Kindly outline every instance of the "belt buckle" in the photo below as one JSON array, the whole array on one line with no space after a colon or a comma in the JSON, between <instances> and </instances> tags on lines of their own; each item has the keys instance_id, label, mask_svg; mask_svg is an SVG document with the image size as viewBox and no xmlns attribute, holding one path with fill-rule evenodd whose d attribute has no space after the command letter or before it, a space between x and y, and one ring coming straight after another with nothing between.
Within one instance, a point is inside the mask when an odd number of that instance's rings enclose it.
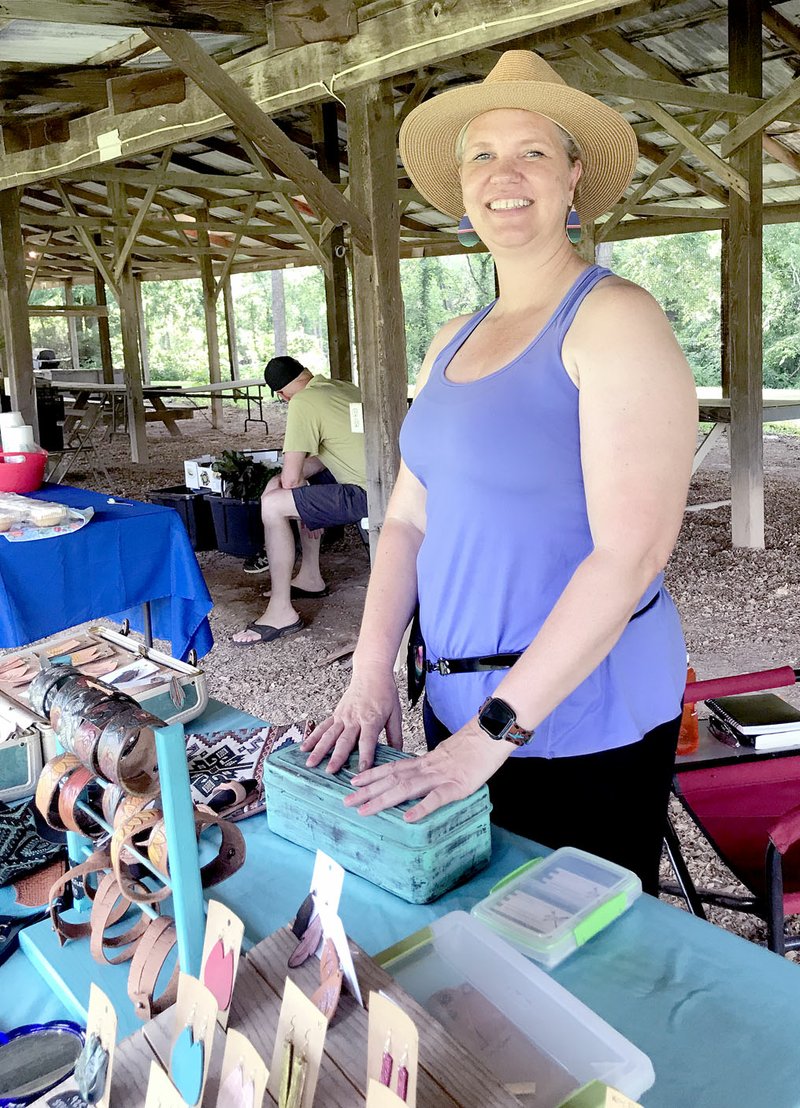
<instances>
[{"instance_id":1,"label":"belt buckle","mask_svg":"<svg viewBox=\"0 0 800 1108\"><path fill-rule=\"evenodd\" d=\"M450 660L445 658L440 658L436 664L436 668L441 675L450 675Z\"/></svg>"}]
</instances>

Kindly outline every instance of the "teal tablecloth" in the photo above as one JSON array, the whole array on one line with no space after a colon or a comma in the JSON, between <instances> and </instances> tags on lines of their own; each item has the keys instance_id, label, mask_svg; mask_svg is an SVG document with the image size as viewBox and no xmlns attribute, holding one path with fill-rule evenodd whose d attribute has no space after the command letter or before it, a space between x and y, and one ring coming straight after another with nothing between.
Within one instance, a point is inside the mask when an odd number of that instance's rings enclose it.
<instances>
[{"instance_id":1,"label":"teal tablecloth","mask_svg":"<svg viewBox=\"0 0 800 1108\"><path fill-rule=\"evenodd\" d=\"M800 967L649 896L642 896L631 910L553 971L557 980L652 1058L657 1083L641 1099L648 1108L800 1108ZM467 885L426 906L409 905L360 878L347 874L340 911L348 934L370 953L378 952L447 911L470 908L503 875L541 851L535 844L495 829L491 866ZM247 865L214 893L241 916L252 939L262 937L289 920L309 886L314 855L271 834L262 816L241 823L248 845ZM0 1029L34 1019L56 1018L67 1013L53 998L20 952L0 969ZM248 718L215 705L202 723L213 722L209 730L248 725ZM86 949L87 988L93 964Z\"/></svg>"}]
</instances>

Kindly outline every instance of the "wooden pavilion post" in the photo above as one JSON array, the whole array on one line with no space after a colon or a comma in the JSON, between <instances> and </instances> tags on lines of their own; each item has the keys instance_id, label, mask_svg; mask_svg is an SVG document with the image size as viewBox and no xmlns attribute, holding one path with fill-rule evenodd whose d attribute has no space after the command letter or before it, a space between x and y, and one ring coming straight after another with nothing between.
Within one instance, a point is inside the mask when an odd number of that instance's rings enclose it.
<instances>
[{"instance_id":1,"label":"wooden pavilion post","mask_svg":"<svg viewBox=\"0 0 800 1108\"><path fill-rule=\"evenodd\" d=\"M110 329L108 317L100 314L97 318L99 344L103 383L114 383L113 358L110 339ZM102 275L99 270L95 268L94 273L95 303L99 306L107 306L106 286ZM95 244L99 250L103 237L97 233L94 237Z\"/></svg>"},{"instance_id":2,"label":"wooden pavilion post","mask_svg":"<svg viewBox=\"0 0 800 1108\"><path fill-rule=\"evenodd\" d=\"M235 310L230 273L225 279L222 287L225 315L227 348L228 349L231 379L235 381L240 378L240 369L237 337L236 332Z\"/></svg>"},{"instance_id":3,"label":"wooden pavilion post","mask_svg":"<svg viewBox=\"0 0 800 1108\"><path fill-rule=\"evenodd\" d=\"M730 220L723 220L721 230L720 277L720 291L721 295L720 310L721 383L723 397L730 397L731 361L730 330L730 257L731 251Z\"/></svg>"},{"instance_id":4,"label":"wooden pavilion post","mask_svg":"<svg viewBox=\"0 0 800 1108\"><path fill-rule=\"evenodd\" d=\"M323 247L330 263L328 269L324 270L330 371L332 379L352 381L352 362L350 338L346 250L342 225L333 227ZM327 102L312 110L313 141L319 167L333 183L339 184L341 179L338 140L338 121L336 103Z\"/></svg>"},{"instance_id":5,"label":"wooden pavilion post","mask_svg":"<svg viewBox=\"0 0 800 1108\"><path fill-rule=\"evenodd\" d=\"M735 547L764 548L763 434L762 417L762 241L763 235L762 148L760 131L756 133L731 155L731 166L746 179L749 191L749 200L730 188L730 240L727 272L728 318L730 349L732 540ZM729 91L759 98L762 94L762 50L761 5L759 0L739 0L728 5L729 63Z\"/></svg>"},{"instance_id":6,"label":"wooden pavilion post","mask_svg":"<svg viewBox=\"0 0 800 1108\"><path fill-rule=\"evenodd\" d=\"M131 451L131 457L134 462L145 462L149 461L142 383L142 373L139 348L139 329L135 281L132 272L129 255L118 278L115 290L119 305L123 352L124 379L126 388L127 420ZM127 220L124 186L115 180L107 183L114 222L114 234L117 253L121 250L125 240Z\"/></svg>"},{"instance_id":7,"label":"wooden pavilion post","mask_svg":"<svg viewBox=\"0 0 800 1108\"><path fill-rule=\"evenodd\" d=\"M407 379L403 303L400 279L399 250L400 221L396 179L396 132L391 83L385 80L364 86L349 95L346 102L349 134L351 202L367 217L371 231L372 255L355 246L353 260L354 298L357 326L359 381L363 398L370 543L373 556L399 466L399 429L406 410Z\"/></svg>"},{"instance_id":8,"label":"wooden pavilion post","mask_svg":"<svg viewBox=\"0 0 800 1108\"><path fill-rule=\"evenodd\" d=\"M68 314L67 318L72 368L76 371L80 369L80 361L78 341L77 318L74 314ZM65 296L65 305L70 306L74 305L74 292L73 279L69 278L64 282Z\"/></svg>"},{"instance_id":9,"label":"wooden pavilion post","mask_svg":"<svg viewBox=\"0 0 800 1108\"><path fill-rule=\"evenodd\" d=\"M136 296L137 316L139 335L140 353L143 384L149 384L151 379L150 374L148 342L146 322L142 290L142 281L138 278L134 278L134 288Z\"/></svg>"},{"instance_id":10,"label":"wooden pavilion post","mask_svg":"<svg viewBox=\"0 0 800 1108\"><path fill-rule=\"evenodd\" d=\"M217 313L217 289L215 280L207 226L199 226L197 232L197 240L200 251L200 267L209 371L209 380L212 384L221 382L220 346ZM213 395L210 402L212 427L219 430L223 425L223 404L220 395ZM200 211L200 221L207 225L209 218L208 207L203 207Z\"/></svg>"},{"instance_id":11,"label":"wooden pavilion post","mask_svg":"<svg viewBox=\"0 0 800 1108\"><path fill-rule=\"evenodd\" d=\"M0 191L0 297L2 301L2 314L5 331L5 356L12 407L22 413L25 423L33 427L34 433L38 434L36 395L28 311L28 292L26 280L23 241L20 220L20 188Z\"/></svg>"}]
</instances>

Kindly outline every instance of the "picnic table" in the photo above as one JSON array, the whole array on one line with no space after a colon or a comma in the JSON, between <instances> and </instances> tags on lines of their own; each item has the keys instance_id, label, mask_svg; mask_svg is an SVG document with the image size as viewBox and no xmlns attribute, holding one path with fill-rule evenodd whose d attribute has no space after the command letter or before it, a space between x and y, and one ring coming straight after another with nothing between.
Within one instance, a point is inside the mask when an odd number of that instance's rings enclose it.
<instances>
[{"instance_id":1,"label":"picnic table","mask_svg":"<svg viewBox=\"0 0 800 1108\"><path fill-rule=\"evenodd\" d=\"M69 443L73 437L91 433L104 415L110 416L110 429L112 433L125 422L125 415L120 418L117 401L127 396L126 385L119 383L94 383L83 381L60 380L49 383L51 387L73 398L72 405L65 414L64 430L65 442ZM172 437L182 436L177 421L193 418L198 408L195 404L175 405L164 401L179 399L181 395L181 386L170 385L147 385L143 387L146 422L162 422Z\"/></svg>"}]
</instances>

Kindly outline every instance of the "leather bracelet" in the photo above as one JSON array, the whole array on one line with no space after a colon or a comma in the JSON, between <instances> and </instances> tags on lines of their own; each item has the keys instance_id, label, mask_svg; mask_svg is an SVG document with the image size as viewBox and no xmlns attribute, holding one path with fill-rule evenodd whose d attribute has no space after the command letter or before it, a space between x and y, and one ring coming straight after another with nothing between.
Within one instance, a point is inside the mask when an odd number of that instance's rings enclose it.
<instances>
[{"instance_id":1,"label":"leather bracelet","mask_svg":"<svg viewBox=\"0 0 800 1108\"><path fill-rule=\"evenodd\" d=\"M76 677L80 675L80 671L71 665L60 665L49 665L34 677L29 686L28 695L30 707L37 714L45 718L49 717L52 700L57 692L70 677Z\"/></svg>"},{"instance_id":2,"label":"leather bracelet","mask_svg":"<svg viewBox=\"0 0 800 1108\"><path fill-rule=\"evenodd\" d=\"M108 694L100 688L72 688L68 697L60 703L58 711L54 710L51 714L57 721L58 725L54 730L58 737L61 744L64 749L81 756L74 746L74 740L86 713L94 706L108 702Z\"/></svg>"},{"instance_id":3,"label":"leather bracelet","mask_svg":"<svg viewBox=\"0 0 800 1108\"><path fill-rule=\"evenodd\" d=\"M154 728L163 726L163 722L142 708L135 707L119 715L103 729L97 749L97 762L100 773L106 780L121 785L126 792L136 796L153 797L158 792L159 784Z\"/></svg>"},{"instance_id":4,"label":"leather bracelet","mask_svg":"<svg viewBox=\"0 0 800 1108\"><path fill-rule=\"evenodd\" d=\"M107 697L82 708L82 714L70 736L70 748L83 763L98 773L97 751L101 734L105 727L125 709L126 705L120 705L116 699Z\"/></svg>"},{"instance_id":5,"label":"leather bracelet","mask_svg":"<svg viewBox=\"0 0 800 1108\"><path fill-rule=\"evenodd\" d=\"M112 836L110 846L111 863L121 892L132 902L144 902L157 903L171 895L171 888L166 884L154 891L148 889L125 872L123 867L135 861L125 850L126 846L138 836L151 831L162 819L162 813L156 809L146 809L131 816L119 824Z\"/></svg>"},{"instance_id":6,"label":"leather bracelet","mask_svg":"<svg viewBox=\"0 0 800 1108\"><path fill-rule=\"evenodd\" d=\"M35 797L35 804L38 811L49 826L60 831L66 830L58 816L58 800L60 787L66 777L77 769L81 764L73 754L67 753L61 753L50 759L43 768L36 786Z\"/></svg>"},{"instance_id":7,"label":"leather bracelet","mask_svg":"<svg viewBox=\"0 0 800 1108\"><path fill-rule=\"evenodd\" d=\"M91 794L96 794L99 788L95 774L88 768L82 764L68 773L67 777L59 784L57 798L58 816L61 823L67 831L71 831L93 838L101 837L106 833L99 823L86 813L76 808L77 802L83 797L87 797Z\"/></svg>"},{"instance_id":8,"label":"leather bracelet","mask_svg":"<svg viewBox=\"0 0 800 1108\"><path fill-rule=\"evenodd\" d=\"M87 689L97 690L109 696L113 691L110 686L104 686L95 679L79 673L70 675L62 682L51 699L49 709L49 718L54 731L59 735L62 722L62 716L79 691Z\"/></svg>"},{"instance_id":9,"label":"leather bracelet","mask_svg":"<svg viewBox=\"0 0 800 1108\"><path fill-rule=\"evenodd\" d=\"M219 826L221 833L221 840L217 856L200 869L201 882L204 888L212 887L233 874L243 865L246 853L245 841L241 831L235 824L218 816L210 809L204 806L198 806L194 814L196 834L198 839L205 828L211 826ZM165 874L169 874L167 841L165 824L162 818L154 827L148 841L148 856L155 867Z\"/></svg>"},{"instance_id":10,"label":"leather bracelet","mask_svg":"<svg viewBox=\"0 0 800 1108\"><path fill-rule=\"evenodd\" d=\"M162 969L177 941L177 934L174 922L169 916L160 916L152 920L137 944L130 967L128 982L128 994L140 1019L149 1020L176 1001L179 965L177 960L168 984L157 999L153 995Z\"/></svg>"},{"instance_id":11,"label":"leather bracelet","mask_svg":"<svg viewBox=\"0 0 800 1108\"><path fill-rule=\"evenodd\" d=\"M147 809L153 808L160 809L160 796L149 798L137 796L128 796L123 794L123 798L117 807L112 820L114 830L131 817ZM110 786L114 789L118 786Z\"/></svg>"},{"instance_id":12,"label":"leather bracelet","mask_svg":"<svg viewBox=\"0 0 800 1108\"><path fill-rule=\"evenodd\" d=\"M108 785L104 790L101 805L103 816L108 824L113 825L115 816L126 795L120 785Z\"/></svg>"},{"instance_id":13,"label":"leather bracelet","mask_svg":"<svg viewBox=\"0 0 800 1108\"><path fill-rule=\"evenodd\" d=\"M80 923L74 923L61 918L57 902L67 885L75 879L87 877L94 873L106 870L111 863L108 850L101 850L93 853L87 860L67 871L51 886L48 896L51 920L60 945L64 945L68 940L87 937L91 932L91 923L89 919ZM124 910L112 914L109 920L109 924L117 921L124 914ZM94 892L86 882L84 882L86 893L91 900L94 896Z\"/></svg>"},{"instance_id":14,"label":"leather bracelet","mask_svg":"<svg viewBox=\"0 0 800 1108\"><path fill-rule=\"evenodd\" d=\"M136 922L127 930L118 934L106 935L106 930L115 922L125 916L131 907L131 902L121 891L113 872L108 872L102 879L98 887L91 910L90 952L97 962L113 965L120 964L132 959L135 951L135 945L145 932L151 921L147 915L138 912ZM105 953L105 947L122 948L121 952L112 957Z\"/></svg>"}]
</instances>

